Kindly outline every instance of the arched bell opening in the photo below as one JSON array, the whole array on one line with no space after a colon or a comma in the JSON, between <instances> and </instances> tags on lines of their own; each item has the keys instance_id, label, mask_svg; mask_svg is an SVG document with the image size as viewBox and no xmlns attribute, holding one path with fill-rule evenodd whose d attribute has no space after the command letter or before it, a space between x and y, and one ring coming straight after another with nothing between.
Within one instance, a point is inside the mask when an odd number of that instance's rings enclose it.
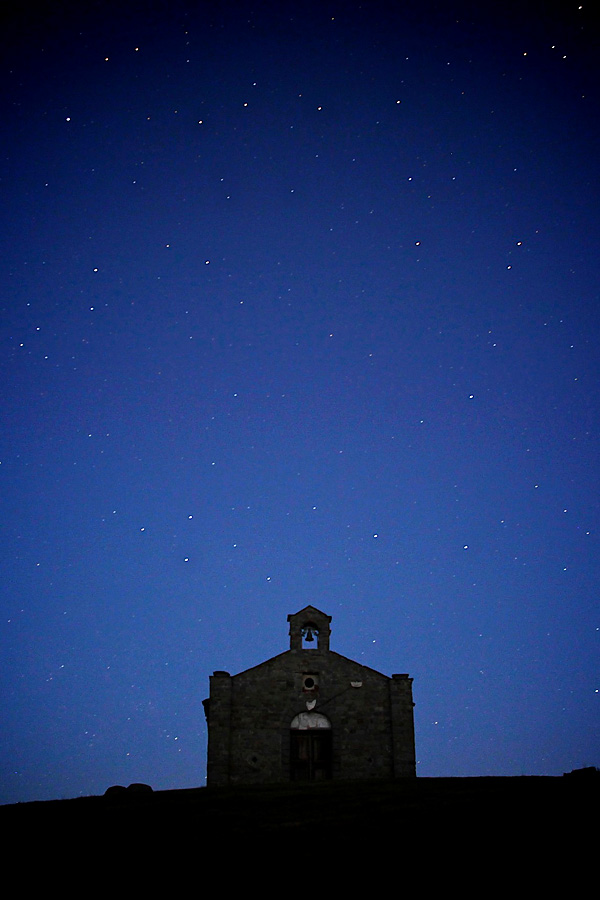
<instances>
[{"instance_id":1,"label":"arched bell opening","mask_svg":"<svg viewBox=\"0 0 600 900\"><path fill-rule=\"evenodd\" d=\"M309 622L301 628L302 644L302 649L317 649L319 645L319 631L317 626L313 623Z\"/></svg>"}]
</instances>

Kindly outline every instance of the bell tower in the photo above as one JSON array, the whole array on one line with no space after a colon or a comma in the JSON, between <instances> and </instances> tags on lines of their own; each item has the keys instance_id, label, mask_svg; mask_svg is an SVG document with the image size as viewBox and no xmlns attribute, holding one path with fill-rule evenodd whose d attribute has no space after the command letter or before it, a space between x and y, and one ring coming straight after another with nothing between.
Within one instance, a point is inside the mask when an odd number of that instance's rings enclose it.
<instances>
[{"instance_id":1,"label":"bell tower","mask_svg":"<svg viewBox=\"0 0 600 900\"><path fill-rule=\"evenodd\" d=\"M329 651L331 617L322 612L310 604L297 613L288 615L290 642L290 650L308 650Z\"/></svg>"}]
</instances>

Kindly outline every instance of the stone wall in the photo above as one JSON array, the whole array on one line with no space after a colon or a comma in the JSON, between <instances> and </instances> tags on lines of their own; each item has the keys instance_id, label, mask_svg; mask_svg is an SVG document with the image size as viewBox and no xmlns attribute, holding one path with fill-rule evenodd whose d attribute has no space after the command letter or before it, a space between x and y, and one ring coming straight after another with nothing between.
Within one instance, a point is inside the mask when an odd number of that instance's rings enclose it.
<instances>
[{"instance_id":1,"label":"stone wall","mask_svg":"<svg viewBox=\"0 0 600 900\"><path fill-rule=\"evenodd\" d=\"M331 777L337 779L413 777L415 773L412 679L405 675L387 676L329 650L328 626L325 640L302 648L293 621L290 631L292 649L234 676L216 671L210 680L210 697L207 710L209 737L208 758L208 786L288 781L294 777L304 777L291 761L291 743L296 739L291 730L293 719L303 713L319 714L319 724L330 723L330 735L322 746L331 747L329 760L317 765L312 777ZM318 610L309 607L289 619L310 614L313 625Z\"/></svg>"}]
</instances>

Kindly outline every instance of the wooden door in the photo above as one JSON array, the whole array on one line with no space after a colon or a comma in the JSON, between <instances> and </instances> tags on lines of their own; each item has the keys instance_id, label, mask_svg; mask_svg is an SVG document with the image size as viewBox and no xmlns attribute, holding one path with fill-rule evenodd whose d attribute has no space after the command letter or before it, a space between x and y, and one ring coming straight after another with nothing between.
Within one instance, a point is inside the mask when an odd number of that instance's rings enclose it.
<instances>
[{"instance_id":1,"label":"wooden door","mask_svg":"<svg viewBox=\"0 0 600 900\"><path fill-rule=\"evenodd\" d=\"M316 729L314 730L294 730L290 731L291 741L291 780L300 781L312 781L325 780L331 778L332 734L330 729Z\"/></svg>"}]
</instances>

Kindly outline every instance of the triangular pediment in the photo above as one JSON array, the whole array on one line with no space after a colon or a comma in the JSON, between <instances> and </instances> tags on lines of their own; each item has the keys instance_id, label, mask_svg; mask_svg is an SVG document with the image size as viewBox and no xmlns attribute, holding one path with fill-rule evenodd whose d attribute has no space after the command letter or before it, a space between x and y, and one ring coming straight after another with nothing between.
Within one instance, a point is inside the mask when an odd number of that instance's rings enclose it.
<instances>
[{"instance_id":1,"label":"triangular pediment","mask_svg":"<svg viewBox=\"0 0 600 900\"><path fill-rule=\"evenodd\" d=\"M301 616L302 614L308 615L317 614L320 616L324 616L329 619L331 618L325 613L312 605L307 605L307 606L298 611L297 613L288 615L288 621L293 617Z\"/></svg>"}]
</instances>

